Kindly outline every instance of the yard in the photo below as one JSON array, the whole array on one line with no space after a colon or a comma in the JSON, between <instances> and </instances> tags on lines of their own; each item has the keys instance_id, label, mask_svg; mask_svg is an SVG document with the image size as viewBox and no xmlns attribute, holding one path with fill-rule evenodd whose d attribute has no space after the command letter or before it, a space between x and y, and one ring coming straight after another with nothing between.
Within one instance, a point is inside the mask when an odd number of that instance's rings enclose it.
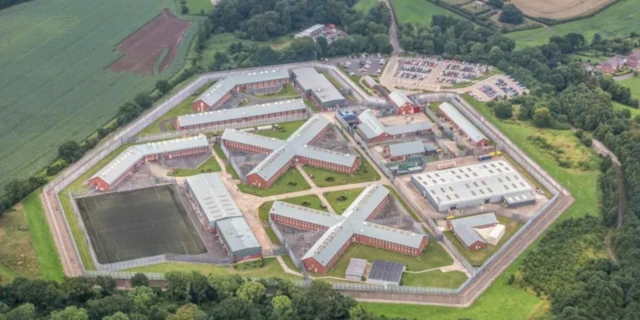
<instances>
[{"instance_id":1,"label":"yard","mask_svg":"<svg viewBox=\"0 0 640 320\"><path fill-rule=\"evenodd\" d=\"M281 200L280 201L292 204L308 207L316 210L327 211L327 210L322 208L321 205L322 203L319 197L315 195L300 196L302 197L289 198ZM274 201L269 201L262 204L259 208L258 215L261 221L268 222L268 215L272 205Z\"/></svg>"},{"instance_id":2,"label":"yard","mask_svg":"<svg viewBox=\"0 0 640 320\"><path fill-rule=\"evenodd\" d=\"M379 181L381 177L368 161L364 157L360 156L361 164L360 166L354 175L340 173L324 169L308 166L303 166L303 170L311 177L315 185L322 188L327 187L368 182Z\"/></svg>"},{"instance_id":3,"label":"yard","mask_svg":"<svg viewBox=\"0 0 640 320\"><path fill-rule=\"evenodd\" d=\"M439 269L422 273L409 273L405 272L402 277L402 285L407 286L429 287L444 288L449 288L453 289L457 288L468 279L467 275L463 272L459 271L441 272Z\"/></svg>"},{"instance_id":4,"label":"yard","mask_svg":"<svg viewBox=\"0 0 640 320\"><path fill-rule=\"evenodd\" d=\"M358 188L354 189L340 191L328 192L323 194L329 203L329 204L333 209L335 213L341 215L362 192L365 188Z\"/></svg>"},{"instance_id":5,"label":"yard","mask_svg":"<svg viewBox=\"0 0 640 320\"><path fill-rule=\"evenodd\" d=\"M463 17L430 2L426 0L390 0L395 12L398 20L398 24L403 24L408 23L430 25L432 17L435 15L442 15L455 17L460 19L464 19Z\"/></svg>"},{"instance_id":6,"label":"yard","mask_svg":"<svg viewBox=\"0 0 640 320\"><path fill-rule=\"evenodd\" d=\"M213 147L214 151L221 159L224 163L226 171L236 180L240 179L239 176L232 166L229 162L226 156L222 150L221 146L219 143L215 143Z\"/></svg>"},{"instance_id":7,"label":"yard","mask_svg":"<svg viewBox=\"0 0 640 320\"><path fill-rule=\"evenodd\" d=\"M306 122L308 120L297 120L299 121L294 121L282 123L278 124L281 129L265 130L260 131L256 131L253 133L260 135L268 137L277 138L275 139L285 140Z\"/></svg>"},{"instance_id":8,"label":"yard","mask_svg":"<svg viewBox=\"0 0 640 320\"><path fill-rule=\"evenodd\" d=\"M287 83L279 92L273 94L259 95L257 96L260 98L284 98L295 99L299 98L298 92L296 90L291 83Z\"/></svg>"},{"instance_id":9,"label":"yard","mask_svg":"<svg viewBox=\"0 0 640 320\"><path fill-rule=\"evenodd\" d=\"M279 239L272 228L268 226L264 227L264 228L267 235L273 244L278 245L278 246L282 245L281 241Z\"/></svg>"},{"instance_id":10,"label":"yard","mask_svg":"<svg viewBox=\"0 0 640 320\"><path fill-rule=\"evenodd\" d=\"M199 272L204 275L208 275L221 276L237 274L244 277L261 278L270 278L274 277L293 280L301 280L297 276L284 273L284 272L275 258L265 258L263 267L244 270L239 270L232 267L226 267L209 264L183 263L177 262L165 263L131 269L123 270L123 272L165 273L173 271L184 272Z\"/></svg>"},{"instance_id":11,"label":"yard","mask_svg":"<svg viewBox=\"0 0 640 320\"><path fill-rule=\"evenodd\" d=\"M351 258L357 258L366 259L370 263L376 260L383 260L397 262L405 264L406 270L413 271L421 271L451 265L453 260L441 245L434 240L430 239L429 243L420 257L416 257L402 254L382 249L367 246L359 244L352 244L349 248L340 258L326 275L343 278Z\"/></svg>"},{"instance_id":12,"label":"yard","mask_svg":"<svg viewBox=\"0 0 640 320\"><path fill-rule=\"evenodd\" d=\"M238 186L240 190L245 193L255 195L260 197L264 197L306 190L311 188L302 175L296 168L291 168L286 172L270 187L266 189L259 188L240 183Z\"/></svg>"},{"instance_id":13,"label":"yard","mask_svg":"<svg viewBox=\"0 0 640 320\"><path fill-rule=\"evenodd\" d=\"M220 172L221 170L220 164L216 160L213 156L206 161L197 168L195 169L178 169L172 170L174 171L168 175L178 177L186 177L202 173L213 172Z\"/></svg>"},{"instance_id":14,"label":"yard","mask_svg":"<svg viewBox=\"0 0 640 320\"><path fill-rule=\"evenodd\" d=\"M640 12L640 2L635 0L620 0L619 2L603 10L592 17L588 18L560 24L548 28L515 32L507 34L508 37L516 41L518 47L536 46L548 43L549 38L553 36L561 36L573 32L583 34L585 38L590 41L595 33L599 33L604 38L611 38L623 36L627 36L632 32L637 32L637 13Z\"/></svg>"}]
</instances>

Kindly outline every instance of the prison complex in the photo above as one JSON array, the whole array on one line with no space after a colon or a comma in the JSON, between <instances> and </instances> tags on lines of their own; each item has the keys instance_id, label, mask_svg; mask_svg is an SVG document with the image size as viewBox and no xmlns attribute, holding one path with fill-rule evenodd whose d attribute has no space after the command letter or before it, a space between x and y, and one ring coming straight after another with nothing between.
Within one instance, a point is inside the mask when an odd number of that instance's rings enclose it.
<instances>
[{"instance_id":1,"label":"prison complex","mask_svg":"<svg viewBox=\"0 0 640 320\"><path fill-rule=\"evenodd\" d=\"M266 158L250 171L246 176L247 184L261 188L268 188L291 167L298 163L330 170L336 172L352 174L360 167L360 158L350 154L340 153L311 146L310 144L318 140L329 128L330 122L321 115L316 115L308 120L287 139L283 141L233 129L226 129L222 136L222 142L226 148L237 149L254 153L269 154Z\"/></svg>"},{"instance_id":2,"label":"prison complex","mask_svg":"<svg viewBox=\"0 0 640 320\"><path fill-rule=\"evenodd\" d=\"M389 156L390 161L399 161L404 160L410 157L416 156L420 156L425 155L426 151L425 147L421 140L415 140L413 141L405 142L393 144L388 145L384 147L385 151Z\"/></svg>"},{"instance_id":3,"label":"prison complex","mask_svg":"<svg viewBox=\"0 0 640 320\"><path fill-rule=\"evenodd\" d=\"M417 113L421 112L421 107L413 102L406 94L400 91L394 91L387 95L387 101L393 105L398 115L403 115L408 114Z\"/></svg>"},{"instance_id":4,"label":"prison complex","mask_svg":"<svg viewBox=\"0 0 640 320\"><path fill-rule=\"evenodd\" d=\"M270 212L270 217L274 222L297 229L313 231L323 231L324 233L311 247L301 259L301 261L307 270L320 274L326 274L353 242L414 256L420 256L427 244L428 239L425 235L389 227L370 222L379 214L390 200L390 192L383 185L374 184L367 187L341 215L319 211L278 201L274 202Z\"/></svg>"},{"instance_id":5,"label":"prison complex","mask_svg":"<svg viewBox=\"0 0 640 320\"><path fill-rule=\"evenodd\" d=\"M532 193L532 189L524 178L503 160L491 162L411 175L411 182L428 201L440 212L445 212L449 210L478 206L487 203L505 202L509 207L517 207L535 203L535 198Z\"/></svg>"},{"instance_id":6,"label":"prison complex","mask_svg":"<svg viewBox=\"0 0 640 320\"><path fill-rule=\"evenodd\" d=\"M290 77L287 70L272 70L266 71L254 72L231 76L225 78L218 81L199 96L196 99L192 104L193 110L200 112L216 110L231 98L233 92L237 92L245 89L262 90L269 88L279 88L288 83Z\"/></svg>"},{"instance_id":7,"label":"prison complex","mask_svg":"<svg viewBox=\"0 0 640 320\"><path fill-rule=\"evenodd\" d=\"M452 122L452 127L449 129L460 129L468 138L472 142L477 146L487 146L489 143L489 139L476 127L451 104L446 101L439 106L442 116Z\"/></svg>"},{"instance_id":8,"label":"prison complex","mask_svg":"<svg viewBox=\"0 0 640 320\"><path fill-rule=\"evenodd\" d=\"M298 115L305 115L307 108L302 99L289 100L263 104L248 106L240 108L225 109L178 116L175 121L175 127L179 130L184 130L206 128L221 128L233 126L250 126L252 122L272 119L277 123L279 118Z\"/></svg>"},{"instance_id":9,"label":"prison complex","mask_svg":"<svg viewBox=\"0 0 640 320\"><path fill-rule=\"evenodd\" d=\"M258 241L248 225L244 217L223 182L217 174L211 173L206 173L193 176L187 177L186 182L188 193L196 200L197 208L194 208L205 230L214 233L234 262L260 258L262 257L262 249Z\"/></svg>"},{"instance_id":10,"label":"prison complex","mask_svg":"<svg viewBox=\"0 0 640 320\"><path fill-rule=\"evenodd\" d=\"M320 107L325 109L338 107L346 105L346 99L330 81L323 75L317 72L317 70L311 67L293 69L294 82L299 89L310 99L311 99Z\"/></svg>"},{"instance_id":11,"label":"prison complex","mask_svg":"<svg viewBox=\"0 0 640 320\"><path fill-rule=\"evenodd\" d=\"M198 135L198 136L144 144L132 146L128 148L98 172L89 179L89 184L101 191L109 191L135 173L136 169L145 162L203 154L207 153L211 154L211 148L205 135Z\"/></svg>"},{"instance_id":12,"label":"prison complex","mask_svg":"<svg viewBox=\"0 0 640 320\"><path fill-rule=\"evenodd\" d=\"M468 250L473 251L485 248L487 242L495 246L497 243L504 234L504 226L498 224L498 221L494 213L486 213L483 214L456 219L450 220L447 221L448 226L453 232L456 237ZM488 229L493 228L486 236L487 240L480 233L481 229Z\"/></svg>"},{"instance_id":13,"label":"prison complex","mask_svg":"<svg viewBox=\"0 0 640 320\"><path fill-rule=\"evenodd\" d=\"M357 128L361 135L369 144L383 141L403 138L418 135L422 135L431 132L432 123L428 122L420 122L391 126L386 126L374 115L370 109L367 109L358 116L359 124Z\"/></svg>"}]
</instances>

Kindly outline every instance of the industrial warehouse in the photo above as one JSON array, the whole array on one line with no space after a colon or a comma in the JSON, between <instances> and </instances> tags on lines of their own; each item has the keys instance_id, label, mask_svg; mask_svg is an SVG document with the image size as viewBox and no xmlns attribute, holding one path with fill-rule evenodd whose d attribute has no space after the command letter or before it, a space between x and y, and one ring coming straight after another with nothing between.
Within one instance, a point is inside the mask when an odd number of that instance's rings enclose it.
<instances>
[{"instance_id":1,"label":"industrial warehouse","mask_svg":"<svg viewBox=\"0 0 640 320\"><path fill-rule=\"evenodd\" d=\"M392 144L385 146L385 152L388 156L390 161L399 161L404 160L410 157L419 156L425 155L428 151L422 141L418 140L413 141L405 142L400 143Z\"/></svg>"},{"instance_id":2,"label":"industrial warehouse","mask_svg":"<svg viewBox=\"0 0 640 320\"><path fill-rule=\"evenodd\" d=\"M429 122L420 122L401 125L389 126L384 125L373 113L369 108L358 115L358 121L359 123L357 127L358 131L368 144L397 139L426 134L430 132L433 125Z\"/></svg>"},{"instance_id":3,"label":"industrial warehouse","mask_svg":"<svg viewBox=\"0 0 640 320\"><path fill-rule=\"evenodd\" d=\"M270 209L270 219L285 226L303 230L325 232L300 259L307 270L320 274L326 274L353 242L414 256L420 256L427 245L428 239L426 235L385 226L371 222L382 210L391 198L389 190L380 184L374 184L367 187L341 215L314 210L304 207L276 201Z\"/></svg>"},{"instance_id":4,"label":"industrial warehouse","mask_svg":"<svg viewBox=\"0 0 640 320\"><path fill-rule=\"evenodd\" d=\"M303 115L308 111L302 99L289 100L248 106L239 108L226 109L178 116L175 121L175 127L179 130L185 130L201 128L219 128L230 127L236 125L240 126L259 120L272 119L277 122L277 119L284 116Z\"/></svg>"},{"instance_id":5,"label":"industrial warehouse","mask_svg":"<svg viewBox=\"0 0 640 320\"><path fill-rule=\"evenodd\" d=\"M318 73L316 69L310 67L295 69L292 72L296 86L310 99L312 99L321 109L331 109L347 105L346 104L346 99L330 81L322 74Z\"/></svg>"},{"instance_id":6,"label":"industrial warehouse","mask_svg":"<svg viewBox=\"0 0 640 320\"><path fill-rule=\"evenodd\" d=\"M262 257L262 249L256 238L223 182L217 174L211 173L205 173L186 178L187 189L197 206L195 211L203 226L206 230L217 235L218 238L230 256L233 262L243 261Z\"/></svg>"},{"instance_id":7,"label":"industrial warehouse","mask_svg":"<svg viewBox=\"0 0 640 320\"><path fill-rule=\"evenodd\" d=\"M491 162L411 175L411 182L419 191L434 207L439 212L445 212L451 210L478 206L488 203L506 202L509 207L516 207L533 204L536 200L527 181L506 162L501 160Z\"/></svg>"},{"instance_id":8,"label":"industrial warehouse","mask_svg":"<svg viewBox=\"0 0 640 320\"><path fill-rule=\"evenodd\" d=\"M248 73L238 75L230 76L217 82L209 88L197 98L193 101L192 106L193 110L199 112L209 111L218 109L231 98L233 92L244 90L258 90L263 91L269 89L274 89L271 91L276 91L288 83L290 77L287 70L274 70L270 71L264 71Z\"/></svg>"},{"instance_id":9,"label":"industrial warehouse","mask_svg":"<svg viewBox=\"0 0 640 320\"><path fill-rule=\"evenodd\" d=\"M474 145L479 147L483 146L487 146L489 143L489 139L453 106L447 102L443 102L439 107L442 116L447 120L451 121L451 125L450 129L457 129L461 130L464 134Z\"/></svg>"},{"instance_id":10,"label":"industrial warehouse","mask_svg":"<svg viewBox=\"0 0 640 320\"><path fill-rule=\"evenodd\" d=\"M111 190L135 172L137 168L145 162L191 156L204 154L212 152L206 136L202 135L198 135L193 137L156 142L133 146L128 148L122 153L89 179L89 185L94 186L97 190L104 191L109 191Z\"/></svg>"},{"instance_id":11,"label":"industrial warehouse","mask_svg":"<svg viewBox=\"0 0 640 320\"><path fill-rule=\"evenodd\" d=\"M336 172L352 174L359 168L360 162L359 157L350 154L340 153L311 146L309 145L320 138L329 128L330 122L321 115L316 115L307 121L286 140L279 140L232 129L225 130L222 136L222 144L229 149L236 149L256 153L268 154L268 156L250 171L246 176L247 184L260 188L268 188L292 166L298 163L331 170Z\"/></svg>"}]
</instances>

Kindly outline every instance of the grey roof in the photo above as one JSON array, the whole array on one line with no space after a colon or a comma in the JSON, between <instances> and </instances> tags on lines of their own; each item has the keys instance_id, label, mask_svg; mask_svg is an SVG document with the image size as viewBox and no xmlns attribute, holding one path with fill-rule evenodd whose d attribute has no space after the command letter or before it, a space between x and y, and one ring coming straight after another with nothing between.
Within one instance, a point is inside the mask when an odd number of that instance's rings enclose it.
<instances>
[{"instance_id":1,"label":"grey roof","mask_svg":"<svg viewBox=\"0 0 640 320\"><path fill-rule=\"evenodd\" d=\"M344 276L349 276L361 278L363 276L368 262L364 259L355 258L351 258Z\"/></svg>"},{"instance_id":2,"label":"grey roof","mask_svg":"<svg viewBox=\"0 0 640 320\"><path fill-rule=\"evenodd\" d=\"M355 155L340 153L307 145L322 132L331 122L321 115L315 115L306 122L299 128L285 141L261 136L232 129L226 129L223 134L222 139L241 143L254 146L275 150L247 174L257 174L264 179L268 180L297 156L320 160L345 166L352 166L355 162L357 157Z\"/></svg>"},{"instance_id":3,"label":"grey roof","mask_svg":"<svg viewBox=\"0 0 640 320\"><path fill-rule=\"evenodd\" d=\"M513 195L531 191L531 188L522 176L506 162L502 160L487 162L471 165L436 171L421 173L412 175L414 181L420 184L423 189L427 191L429 197L440 206L452 206L461 203L501 196L506 197Z\"/></svg>"},{"instance_id":4,"label":"grey roof","mask_svg":"<svg viewBox=\"0 0 640 320\"><path fill-rule=\"evenodd\" d=\"M217 222L218 229L224 238L229 250L232 252L237 252L245 249L254 248L262 248L246 221L243 217L235 217L222 220Z\"/></svg>"},{"instance_id":5,"label":"grey roof","mask_svg":"<svg viewBox=\"0 0 640 320\"><path fill-rule=\"evenodd\" d=\"M475 243L479 241L484 243L485 241L483 239L473 228L485 225L495 224L499 223L494 213L486 213L484 214L476 215L452 220L450 221L454 232L463 243L468 247Z\"/></svg>"},{"instance_id":6,"label":"grey roof","mask_svg":"<svg viewBox=\"0 0 640 320\"><path fill-rule=\"evenodd\" d=\"M377 83L371 76L367 75L363 77L362 76L362 81L370 87L373 87L377 85Z\"/></svg>"},{"instance_id":7,"label":"grey roof","mask_svg":"<svg viewBox=\"0 0 640 320\"><path fill-rule=\"evenodd\" d=\"M289 78L289 73L285 70L273 70L269 71L251 72L238 75L230 76L217 82L205 91L193 101L201 100L209 106L213 105L221 99L226 94L232 90L236 85L255 83L259 82L283 79Z\"/></svg>"},{"instance_id":8,"label":"grey roof","mask_svg":"<svg viewBox=\"0 0 640 320\"><path fill-rule=\"evenodd\" d=\"M367 109L358 116L360 123L358 129L364 134L367 139L371 139L379 136L384 133L391 135L396 135L413 133L419 131L424 131L432 128L433 124L429 122L420 122L391 126L386 126L374 115L370 109Z\"/></svg>"},{"instance_id":9,"label":"grey roof","mask_svg":"<svg viewBox=\"0 0 640 320\"><path fill-rule=\"evenodd\" d=\"M223 219L231 217L242 217L242 213L238 207L218 174L210 173L206 173L188 177L187 176L186 181L204 212L203 213L211 226L217 221Z\"/></svg>"},{"instance_id":10,"label":"grey roof","mask_svg":"<svg viewBox=\"0 0 640 320\"><path fill-rule=\"evenodd\" d=\"M206 136L201 134L201 135L185 138L154 142L132 146L128 148L89 179L99 178L109 184L112 184L138 162L146 156L161 154L210 146L209 145Z\"/></svg>"},{"instance_id":11,"label":"grey roof","mask_svg":"<svg viewBox=\"0 0 640 320\"><path fill-rule=\"evenodd\" d=\"M312 67L294 69L292 72L295 76L298 83L304 91L311 90L318 99L320 103L323 103L335 101L345 100L345 98L333 84L323 75L319 73Z\"/></svg>"},{"instance_id":12,"label":"grey roof","mask_svg":"<svg viewBox=\"0 0 640 320\"><path fill-rule=\"evenodd\" d=\"M270 213L329 227L326 231L307 252L302 259L313 258L325 267L343 246L354 234L358 234L415 248L420 248L424 235L380 225L365 221L371 214L389 195L389 191L383 185L374 184L367 187L344 212L341 216L330 213L325 213L294 205L287 205L281 204L274 210L276 202ZM292 209L297 206L298 210Z\"/></svg>"},{"instance_id":13,"label":"grey roof","mask_svg":"<svg viewBox=\"0 0 640 320\"><path fill-rule=\"evenodd\" d=\"M421 141L416 140L412 141L394 144L389 145L389 148L391 156L402 156L415 154L420 153L425 153L425 147Z\"/></svg>"},{"instance_id":14,"label":"grey roof","mask_svg":"<svg viewBox=\"0 0 640 320\"><path fill-rule=\"evenodd\" d=\"M210 123L235 120L251 117L261 116L283 112L297 111L306 109L303 99L296 99L294 100L289 100L262 104L230 109L224 109L207 112L197 113L179 116L176 118L181 127L199 125Z\"/></svg>"},{"instance_id":15,"label":"grey roof","mask_svg":"<svg viewBox=\"0 0 640 320\"><path fill-rule=\"evenodd\" d=\"M525 192L513 194L505 197L505 202L509 205L511 205L523 203L528 203L532 201L535 201L535 197L532 193L531 191L525 191Z\"/></svg>"},{"instance_id":16,"label":"grey roof","mask_svg":"<svg viewBox=\"0 0 640 320\"><path fill-rule=\"evenodd\" d=\"M439 107L442 112L452 121L473 141L477 143L482 140L488 140L484 134L476 127L451 104L447 102L443 102Z\"/></svg>"},{"instance_id":17,"label":"grey roof","mask_svg":"<svg viewBox=\"0 0 640 320\"><path fill-rule=\"evenodd\" d=\"M399 284L402 276L405 269L405 265L400 263L388 261L382 261L378 260L373 262L370 272L367 279L389 282Z\"/></svg>"},{"instance_id":18,"label":"grey roof","mask_svg":"<svg viewBox=\"0 0 640 320\"><path fill-rule=\"evenodd\" d=\"M389 94L389 97L392 101L396 107L401 107L405 105L406 104L414 104L408 97L407 95L400 91L394 91Z\"/></svg>"},{"instance_id":19,"label":"grey roof","mask_svg":"<svg viewBox=\"0 0 640 320\"><path fill-rule=\"evenodd\" d=\"M309 37L315 33L325 28L326 27L322 24L316 24L300 32L295 35L296 38L303 37Z\"/></svg>"}]
</instances>

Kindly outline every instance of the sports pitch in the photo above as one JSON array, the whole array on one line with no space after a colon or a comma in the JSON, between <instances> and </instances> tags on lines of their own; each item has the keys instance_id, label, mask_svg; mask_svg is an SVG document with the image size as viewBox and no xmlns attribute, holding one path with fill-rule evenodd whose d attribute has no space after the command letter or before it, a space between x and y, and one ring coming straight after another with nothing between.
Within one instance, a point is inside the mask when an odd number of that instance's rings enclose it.
<instances>
[{"instance_id":1,"label":"sports pitch","mask_svg":"<svg viewBox=\"0 0 640 320\"><path fill-rule=\"evenodd\" d=\"M182 254L198 254L206 252L206 248L198 235L178 197L177 190L172 186L166 185L118 193L113 193L75 199L82 217L99 263L105 264L158 255L167 253Z\"/></svg>"}]
</instances>

